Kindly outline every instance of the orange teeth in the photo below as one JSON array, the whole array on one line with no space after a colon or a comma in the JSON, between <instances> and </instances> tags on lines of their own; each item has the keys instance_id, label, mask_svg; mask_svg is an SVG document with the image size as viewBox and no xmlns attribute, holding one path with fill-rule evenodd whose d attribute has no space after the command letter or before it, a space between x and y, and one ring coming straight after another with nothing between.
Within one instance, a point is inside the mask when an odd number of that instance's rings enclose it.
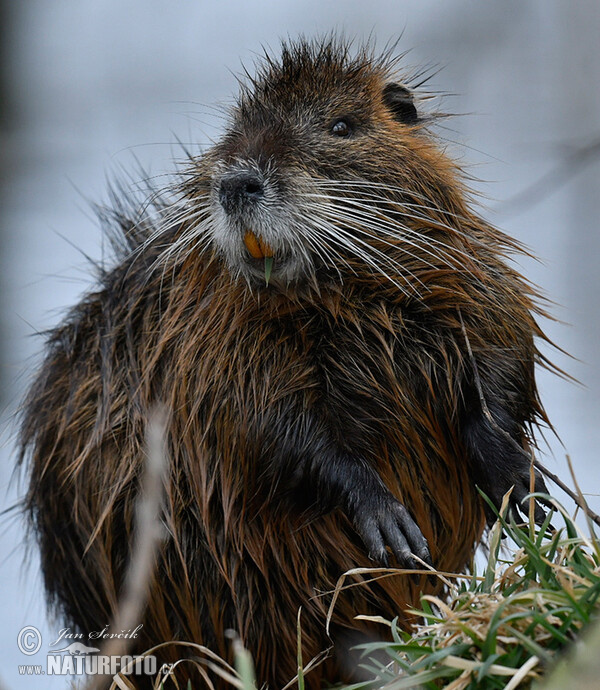
<instances>
[{"instance_id":1,"label":"orange teeth","mask_svg":"<svg viewBox=\"0 0 600 690\"><path fill-rule=\"evenodd\" d=\"M258 237L250 230L245 233L244 239L244 243L253 258L258 259L269 257L273 257L274 252L271 248L261 237Z\"/></svg>"}]
</instances>

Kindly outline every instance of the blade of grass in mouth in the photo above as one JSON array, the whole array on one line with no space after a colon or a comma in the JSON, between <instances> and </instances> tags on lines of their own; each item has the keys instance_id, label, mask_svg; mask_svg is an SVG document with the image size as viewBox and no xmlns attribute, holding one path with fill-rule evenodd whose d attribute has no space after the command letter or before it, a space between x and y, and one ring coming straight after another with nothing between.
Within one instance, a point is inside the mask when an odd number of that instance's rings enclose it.
<instances>
[{"instance_id":1,"label":"blade of grass in mouth","mask_svg":"<svg viewBox=\"0 0 600 690\"><path fill-rule=\"evenodd\" d=\"M266 286L268 286L272 270L273 262L273 256L266 256L264 259L265 280Z\"/></svg>"}]
</instances>

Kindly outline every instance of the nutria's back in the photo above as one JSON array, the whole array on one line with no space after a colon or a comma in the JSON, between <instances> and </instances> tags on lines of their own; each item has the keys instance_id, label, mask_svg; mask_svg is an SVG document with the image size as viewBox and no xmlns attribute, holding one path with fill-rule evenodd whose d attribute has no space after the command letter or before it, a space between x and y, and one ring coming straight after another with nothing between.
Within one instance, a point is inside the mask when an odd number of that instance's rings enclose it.
<instances>
[{"instance_id":1,"label":"nutria's back","mask_svg":"<svg viewBox=\"0 0 600 690\"><path fill-rule=\"evenodd\" d=\"M133 512L143 460L142 439L148 411L157 400L169 408L168 444L170 464L164 519L167 531L145 617L140 649L170 639L188 639L230 656L224 630L234 628L256 658L258 680L280 689L296 672L296 615L301 606L305 662L331 644L324 630L329 592L344 571L375 562L414 567L420 559L444 570L464 569L484 528L485 514L476 483L498 504L510 486L515 507L529 490L528 429L542 414L534 379L537 329L532 291L504 258L518 248L469 209L459 170L439 149L407 86L393 78L394 61L332 41L285 45L279 62L269 57L242 91L222 140L189 166L175 198L146 218L116 209L112 216L130 243L99 285L50 336L45 360L25 406L22 438L30 469L28 509L39 541L48 596L70 623L84 632L101 628L113 616L130 550ZM356 639L358 613L394 617L416 602L419 590L435 590L431 581L399 575L344 591L333 613L332 632L340 651ZM354 677L341 652L306 678L309 686Z\"/></svg>"}]
</instances>

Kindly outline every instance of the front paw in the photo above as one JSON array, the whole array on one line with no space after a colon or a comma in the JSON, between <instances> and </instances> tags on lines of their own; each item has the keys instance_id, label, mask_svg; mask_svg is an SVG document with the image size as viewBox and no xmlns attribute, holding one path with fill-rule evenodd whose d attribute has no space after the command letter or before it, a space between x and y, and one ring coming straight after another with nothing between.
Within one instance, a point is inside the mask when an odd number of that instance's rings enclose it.
<instances>
[{"instance_id":1,"label":"front paw","mask_svg":"<svg viewBox=\"0 0 600 690\"><path fill-rule=\"evenodd\" d=\"M351 516L354 527L366 546L369 557L387 567L388 561L387 547L389 547L400 565L407 568L416 569L422 567L413 559L413 554L430 565L432 564L430 553L427 541L405 507L388 492L375 496L364 496L353 501Z\"/></svg>"},{"instance_id":2,"label":"front paw","mask_svg":"<svg viewBox=\"0 0 600 690\"><path fill-rule=\"evenodd\" d=\"M516 516L523 515L526 519L529 514L529 501L525 499L531 492L530 465L523 461L511 473L501 474L488 480L487 485L480 488L490 499L499 512L505 494L512 489L509 500L509 510ZM546 518L546 512L542 506L551 507L542 499L536 498L534 504L534 520L540 526ZM544 480L539 470L534 468L534 485L533 492L549 493ZM497 516L486 503L486 516L489 527L496 521Z\"/></svg>"}]
</instances>

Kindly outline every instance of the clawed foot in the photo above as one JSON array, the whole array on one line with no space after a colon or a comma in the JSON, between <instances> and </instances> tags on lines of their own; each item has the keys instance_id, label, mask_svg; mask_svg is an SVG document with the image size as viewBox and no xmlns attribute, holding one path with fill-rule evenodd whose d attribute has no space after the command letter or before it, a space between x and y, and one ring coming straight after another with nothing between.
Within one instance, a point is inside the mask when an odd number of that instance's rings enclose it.
<instances>
[{"instance_id":1,"label":"clawed foot","mask_svg":"<svg viewBox=\"0 0 600 690\"><path fill-rule=\"evenodd\" d=\"M375 498L371 497L354 504L352 512L352 521L357 532L361 537L368 551L369 557L387 567L389 562L386 547L389 547L400 565L412 569L418 569L422 566L415 561L413 554L417 556L428 564L432 565L431 557L427 541L405 507L390 494L386 493Z\"/></svg>"},{"instance_id":2,"label":"clawed foot","mask_svg":"<svg viewBox=\"0 0 600 690\"><path fill-rule=\"evenodd\" d=\"M509 510L516 516L522 515L528 518L529 512L529 501L525 498L532 492L530 484L530 469L528 465L520 467L510 476L500 476L487 487L481 487L497 509L501 507L504 495L512 488L509 500ZM540 526L544 521L547 515L544 509L553 507L541 498L536 498L534 505L534 521ZM535 483L534 492L549 493L544 480L538 469L534 469L534 477ZM486 503L486 514L488 526L492 525L496 520L497 516Z\"/></svg>"}]
</instances>

